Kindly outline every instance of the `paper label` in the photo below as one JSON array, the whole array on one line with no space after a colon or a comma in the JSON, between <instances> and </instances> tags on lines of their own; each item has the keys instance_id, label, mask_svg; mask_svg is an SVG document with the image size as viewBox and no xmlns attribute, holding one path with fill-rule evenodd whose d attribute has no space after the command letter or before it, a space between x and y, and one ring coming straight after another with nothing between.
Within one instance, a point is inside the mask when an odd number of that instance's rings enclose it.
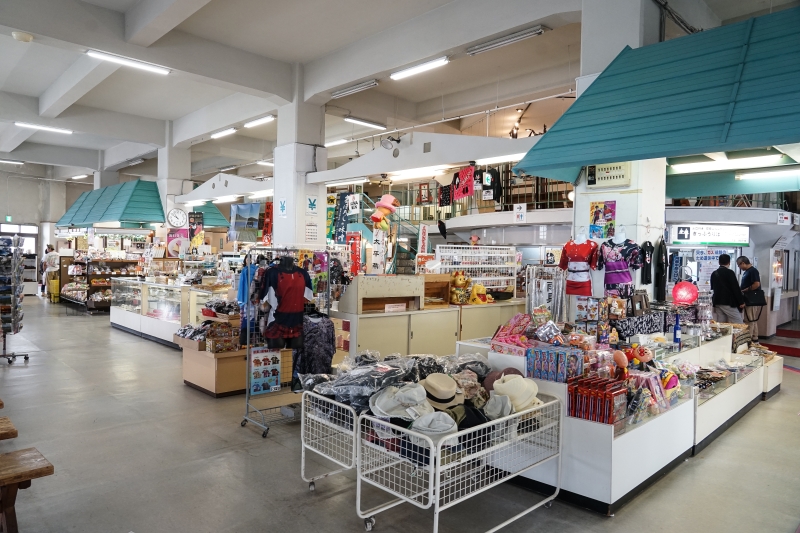
<instances>
[{"instance_id":1,"label":"paper label","mask_svg":"<svg viewBox=\"0 0 800 533\"><path fill-rule=\"evenodd\" d=\"M389 313L390 312L401 312L406 311L406 307L407 307L405 303L401 304L386 304L385 307L385 312Z\"/></svg>"}]
</instances>

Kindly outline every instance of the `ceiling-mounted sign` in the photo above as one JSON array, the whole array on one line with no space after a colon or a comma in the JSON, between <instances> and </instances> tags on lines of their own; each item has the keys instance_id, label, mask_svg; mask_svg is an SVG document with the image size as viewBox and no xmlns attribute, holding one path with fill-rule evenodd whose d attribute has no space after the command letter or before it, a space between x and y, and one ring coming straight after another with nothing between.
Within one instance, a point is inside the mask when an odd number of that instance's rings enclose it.
<instances>
[{"instance_id":1,"label":"ceiling-mounted sign","mask_svg":"<svg viewBox=\"0 0 800 533\"><path fill-rule=\"evenodd\" d=\"M707 225L675 224L670 227L670 242L674 244L697 245L724 246L749 246L749 227L745 226L727 225Z\"/></svg>"},{"instance_id":2,"label":"ceiling-mounted sign","mask_svg":"<svg viewBox=\"0 0 800 533\"><path fill-rule=\"evenodd\" d=\"M791 225L792 221L792 214L787 212L781 212L779 213L778 214L778 222L777 220L778 225Z\"/></svg>"}]
</instances>

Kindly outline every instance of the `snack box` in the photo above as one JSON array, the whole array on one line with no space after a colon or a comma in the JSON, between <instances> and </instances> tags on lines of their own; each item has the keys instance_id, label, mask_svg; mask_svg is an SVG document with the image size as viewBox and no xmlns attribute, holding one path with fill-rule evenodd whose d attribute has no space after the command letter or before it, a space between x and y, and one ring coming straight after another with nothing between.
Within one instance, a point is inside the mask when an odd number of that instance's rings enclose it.
<instances>
[{"instance_id":1,"label":"snack box","mask_svg":"<svg viewBox=\"0 0 800 533\"><path fill-rule=\"evenodd\" d=\"M557 351L553 349L549 349L547 354L548 358L548 365L549 363L548 371L547 380L555 382L557 373L558 359Z\"/></svg>"},{"instance_id":2,"label":"snack box","mask_svg":"<svg viewBox=\"0 0 800 533\"><path fill-rule=\"evenodd\" d=\"M596 337L598 332L598 322L596 321L588 321L586 324L586 332L588 335Z\"/></svg>"},{"instance_id":3,"label":"snack box","mask_svg":"<svg viewBox=\"0 0 800 533\"><path fill-rule=\"evenodd\" d=\"M588 316L588 303L589 297L583 296L578 296L576 300L577 302L576 321L586 321Z\"/></svg>"},{"instance_id":4,"label":"snack box","mask_svg":"<svg viewBox=\"0 0 800 533\"><path fill-rule=\"evenodd\" d=\"M558 360L557 364L556 377L555 381L562 383L566 383L567 373L567 362L571 352L571 350L559 350L557 354L557 358Z\"/></svg>"}]
</instances>

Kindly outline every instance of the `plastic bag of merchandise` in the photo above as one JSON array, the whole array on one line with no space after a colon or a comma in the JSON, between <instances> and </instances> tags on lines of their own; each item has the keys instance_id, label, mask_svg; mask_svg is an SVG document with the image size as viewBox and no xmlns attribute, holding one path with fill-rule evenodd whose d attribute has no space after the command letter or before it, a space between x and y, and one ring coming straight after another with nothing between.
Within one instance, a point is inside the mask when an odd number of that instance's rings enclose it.
<instances>
[{"instance_id":1,"label":"plastic bag of merchandise","mask_svg":"<svg viewBox=\"0 0 800 533\"><path fill-rule=\"evenodd\" d=\"M378 351L365 350L354 356L348 355L338 364L338 371L340 374L348 372L357 367L376 363L380 361L381 357Z\"/></svg>"},{"instance_id":2,"label":"plastic bag of merchandise","mask_svg":"<svg viewBox=\"0 0 800 533\"><path fill-rule=\"evenodd\" d=\"M491 367L488 360L484 355L477 353L470 354L452 355L441 358L444 362L446 369L446 373L452 374L456 374L466 370L470 370L476 374L479 382L482 382L491 371Z\"/></svg>"},{"instance_id":3,"label":"plastic bag of merchandise","mask_svg":"<svg viewBox=\"0 0 800 533\"><path fill-rule=\"evenodd\" d=\"M336 401L350 405L358 412L366 411L369 407L369 397L387 386L409 381L413 374L414 361L408 358L400 358L400 359L356 367L345 373L338 375L334 381L317 385L314 391L327 396L331 393Z\"/></svg>"},{"instance_id":4,"label":"plastic bag of merchandise","mask_svg":"<svg viewBox=\"0 0 800 533\"><path fill-rule=\"evenodd\" d=\"M426 379L428 375L436 373L447 373L446 359L438 357L434 355L419 354L409 355L407 359L411 361L412 366L411 371L413 375L413 381L420 381Z\"/></svg>"},{"instance_id":5,"label":"plastic bag of merchandise","mask_svg":"<svg viewBox=\"0 0 800 533\"><path fill-rule=\"evenodd\" d=\"M327 374L299 374L300 383L304 391L314 392L316 386L334 381L337 377L335 375Z\"/></svg>"}]
</instances>

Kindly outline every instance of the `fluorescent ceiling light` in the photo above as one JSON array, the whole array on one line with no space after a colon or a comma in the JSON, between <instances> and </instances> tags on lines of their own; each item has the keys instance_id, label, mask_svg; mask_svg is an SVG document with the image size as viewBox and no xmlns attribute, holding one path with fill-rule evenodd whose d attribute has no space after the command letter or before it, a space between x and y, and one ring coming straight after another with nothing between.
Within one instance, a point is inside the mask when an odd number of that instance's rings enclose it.
<instances>
[{"instance_id":1,"label":"fluorescent ceiling light","mask_svg":"<svg viewBox=\"0 0 800 533\"><path fill-rule=\"evenodd\" d=\"M257 191L250 194L249 198L253 199L273 196L275 190L271 189L266 189L268 190Z\"/></svg>"},{"instance_id":2,"label":"fluorescent ceiling light","mask_svg":"<svg viewBox=\"0 0 800 533\"><path fill-rule=\"evenodd\" d=\"M193 201L185 202L183 205L190 207L202 206L208 202L208 200L195 200Z\"/></svg>"},{"instance_id":3,"label":"fluorescent ceiling light","mask_svg":"<svg viewBox=\"0 0 800 533\"><path fill-rule=\"evenodd\" d=\"M531 28L518 32L493 40L467 48L466 53L471 56L508 45L531 37L540 35L550 28L540 25L538 25Z\"/></svg>"},{"instance_id":4,"label":"fluorescent ceiling light","mask_svg":"<svg viewBox=\"0 0 800 533\"><path fill-rule=\"evenodd\" d=\"M378 84L377 79L373 79L352 86L350 87L335 91L331 92L331 98L336 99L363 91L377 86Z\"/></svg>"},{"instance_id":5,"label":"fluorescent ceiling light","mask_svg":"<svg viewBox=\"0 0 800 533\"><path fill-rule=\"evenodd\" d=\"M241 195L230 195L228 196L223 196L218 198L213 201L215 204L232 202L236 201L239 197Z\"/></svg>"},{"instance_id":6,"label":"fluorescent ceiling light","mask_svg":"<svg viewBox=\"0 0 800 533\"><path fill-rule=\"evenodd\" d=\"M389 177L394 181L419 178L430 178L444 174L446 169L451 167L438 165L440 166L421 167L414 169L403 170L395 173L391 173Z\"/></svg>"},{"instance_id":7,"label":"fluorescent ceiling light","mask_svg":"<svg viewBox=\"0 0 800 533\"><path fill-rule=\"evenodd\" d=\"M325 185L328 187L335 187L351 185L357 185L365 183L369 181L368 179L364 178L360 178L352 180L338 182L328 183Z\"/></svg>"},{"instance_id":8,"label":"fluorescent ceiling light","mask_svg":"<svg viewBox=\"0 0 800 533\"><path fill-rule=\"evenodd\" d=\"M398 80L442 66L449 62L449 58L446 56L406 69L394 73L390 75L390 78L394 80Z\"/></svg>"},{"instance_id":9,"label":"fluorescent ceiling light","mask_svg":"<svg viewBox=\"0 0 800 533\"><path fill-rule=\"evenodd\" d=\"M14 125L25 128L34 129L53 132L58 133L67 134L71 134L74 132L70 130L33 124L22 122L15 122Z\"/></svg>"},{"instance_id":10,"label":"fluorescent ceiling light","mask_svg":"<svg viewBox=\"0 0 800 533\"><path fill-rule=\"evenodd\" d=\"M509 155L492 157L477 160L474 162L478 165L489 165L502 163L506 162L519 161L527 154L523 153Z\"/></svg>"},{"instance_id":11,"label":"fluorescent ceiling light","mask_svg":"<svg viewBox=\"0 0 800 533\"><path fill-rule=\"evenodd\" d=\"M238 130L235 128L230 128L211 134L211 138L213 139L217 139L234 133Z\"/></svg>"},{"instance_id":12,"label":"fluorescent ceiling light","mask_svg":"<svg viewBox=\"0 0 800 533\"><path fill-rule=\"evenodd\" d=\"M742 169L760 167L774 165L780 162L783 157L783 154L722 160L694 163L675 164L671 166L674 174L682 174L687 173Z\"/></svg>"},{"instance_id":13,"label":"fluorescent ceiling light","mask_svg":"<svg viewBox=\"0 0 800 533\"><path fill-rule=\"evenodd\" d=\"M232 165L228 166L219 168L220 172L224 172L237 169L237 165Z\"/></svg>"},{"instance_id":14,"label":"fluorescent ceiling light","mask_svg":"<svg viewBox=\"0 0 800 533\"><path fill-rule=\"evenodd\" d=\"M129 164L126 166L132 166L140 164L144 162L144 159L140 158L136 158L138 159L131 160L127 162Z\"/></svg>"},{"instance_id":15,"label":"fluorescent ceiling light","mask_svg":"<svg viewBox=\"0 0 800 533\"><path fill-rule=\"evenodd\" d=\"M26 164L22 161L10 160L3 159L0 159L0 163L15 165L22 165Z\"/></svg>"},{"instance_id":16,"label":"fluorescent ceiling light","mask_svg":"<svg viewBox=\"0 0 800 533\"><path fill-rule=\"evenodd\" d=\"M344 120L351 123L368 127L375 129L382 130L386 130L386 126L376 123L357 118L352 117L344 117Z\"/></svg>"},{"instance_id":17,"label":"fluorescent ceiling light","mask_svg":"<svg viewBox=\"0 0 800 533\"><path fill-rule=\"evenodd\" d=\"M92 50L88 50L87 55L94 58L103 60L155 73L163 75L166 75L170 73L170 69L152 64L119 56L102 52Z\"/></svg>"},{"instance_id":18,"label":"fluorescent ceiling light","mask_svg":"<svg viewBox=\"0 0 800 533\"><path fill-rule=\"evenodd\" d=\"M329 147L340 145L349 142L347 139L339 139L337 140L325 143L324 145L326 148Z\"/></svg>"},{"instance_id":19,"label":"fluorescent ceiling light","mask_svg":"<svg viewBox=\"0 0 800 533\"><path fill-rule=\"evenodd\" d=\"M737 172L735 178L738 180L757 179L768 178L800 178L800 166L794 166L788 169L768 171L761 170Z\"/></svg>"},{"instance_id":20,"label":"fluorescent ceiling light","mask_svg":"<svg viewBox=\"0 0 800 533\"><path fill-rule=\"evenodd\" d=\"M264 166L274 167L274 162L265 160L258 160L260 161L256 161L256 164Z\"/></svg>"},{"instance_id":21,"label":"fluorescent ceiling light","mask_svg":"<svg viewBox=\"0 0 800 533\"><path fill-rule=\"evenodd\" d=\"M82 179L88 177L88 175L86 174L80 174L82 175L77 175L70 178L74 180Z\"/></svg>"},{"instance_id":22,"label":"fluorescent ceiling light","mask_svg":"<svg viewBox=\"0 0 800 533\"><path fill-rule=\"evenodd\" d=\"M271 122L275 119L274 115L267 115L267 116L248 122L244 124L244 128L250 128L254 127Z\"/></svg>"}]
</instances>

